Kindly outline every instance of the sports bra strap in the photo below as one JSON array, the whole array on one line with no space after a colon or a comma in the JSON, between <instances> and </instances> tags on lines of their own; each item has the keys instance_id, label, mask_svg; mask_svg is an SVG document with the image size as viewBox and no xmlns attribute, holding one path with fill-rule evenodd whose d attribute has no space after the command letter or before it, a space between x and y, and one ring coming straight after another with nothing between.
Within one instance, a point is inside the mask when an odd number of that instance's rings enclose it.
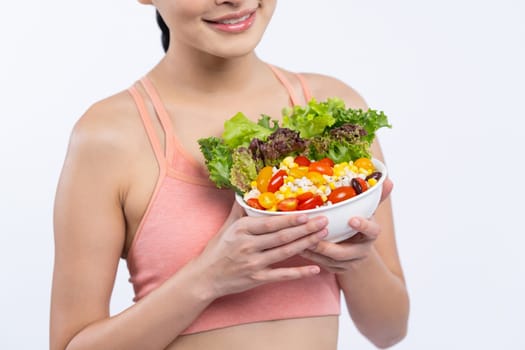
<instances>
[{"instance_id":1,"label":"sports bra strap","mask_svg":"<svg viewBox=\"0 0 525 350\"><path fill-rule=\"evenodd\" d=\"M143 123L145 130L150 142L159 165L161 172L166 169L166 159L164 155L160 141L152 123L152 118L144 102L144 99L138 91L135 84L128 89L136 105Z\"/></svg>"},{"instance_id":2,"label":"sports bra strap","mask_svg":"<svg viewBox=\"0 0 525 350\"><path fill-rule=\"evenodd\" d=\"M294 90L289 81L280 70L276 67L270 64L268 65L274 74L277 78L287 90L290 97L290 100L293 106L297 105L301 104L300 103L294 91Z\"/></svg>"},{"instance_id":3,"label":"sports bra strap","mask_svg":"<svg viewBox=\"0 0 525 350\"><path fill-rule=\"evenodd\" d=\"M304 97L307 103L311 100L312 96L311 91L304 77L300 74L295 74L300 82L301 85L303 90Z\"/></svg>"},{"instance_id":4,"label":"sports bra strap","mask_svg":"<svg viewBox=\"0 0 525 350\"><path fill-rule=\"evenodd\" d=\"M165 143L166 159L170 161L173 159L174 151L174 134L170 117L167 111L164 106L160 97L155 88L149 79L144 76L140 81L150 99L157 114L160 122L163 128L165 135Z\"/></svg>"}]
</instances>

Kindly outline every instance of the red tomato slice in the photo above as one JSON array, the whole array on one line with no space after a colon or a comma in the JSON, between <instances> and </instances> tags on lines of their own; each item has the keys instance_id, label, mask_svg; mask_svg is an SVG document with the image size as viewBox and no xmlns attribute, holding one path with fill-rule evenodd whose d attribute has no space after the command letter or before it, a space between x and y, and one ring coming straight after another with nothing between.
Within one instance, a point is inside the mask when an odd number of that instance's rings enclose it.
<instances>
[{"instance_id":1,"label":"red tomato slice","mask_svg":"<svg viewBox=\"0 0 525 350\"><path fill-rule=\"evenodd\" d=\"M298 205L298 201L297 198L288 198L281 201L277 204L277 207L278 211L291 211L296 210Z\"/></svg>"},{"instance_id":2,"label":"red tomato slice","mask_svg":"<svg viewBox=\"0 0 525 350\"><path fill-rule=\"evenodd\" d=\"M323 162L329 165L330 167L334 167L334 161L327 157L325 158L324 158L320 160L319 161L319 162Z\"/></svg>"},{"instance_id":3,"label":"red tomato slice","mask_svg":"<svg viewBox=\"0 0 525 350\"><path fill-rule=\"evenodd\" d=\"M278 191L280 187L284 184L284 177L288 175L287 174L285 170L279 170L279 171L275 173L268 184L267 191L275 193L274 192Z\"/></svg>"},{"instance_id":4,"label":"red tomato slice","mask_svg":"<svg viewBox=\"0 0 525 350\"><path fill-rule=\"evenodd\" d=\"M312 172L317 172L325 175L332 176L333 174L333 170L331 166L325 162L319 161L315 161L317 162L312 162L309 167L309 171Z\"/></svg>"},{"instance_id":5,"label":"red tomato slice","mask_svg":"<svg viewBox=\"0 0 525 350\"><path fill-rule=\"evenodd\" d=\"M261 205L257 199L258 198L251 198L246 201L249 206L256 209L265 210L265 208L261 206Z\"/></svg>"},{"instance_id":6,"label":"red tomato slice","mask_svg":"<svg viewBox=\"0 0 525 350\"><path fill-rule=\"evenodd\" d=\"M315 196L314 195L312 192L306 192L299 195L296 197L299 202L300 203L305 201Z\"/></svg>"},{"instance_id":7,"label":"red tomato slice","mask_svg":"<svg viewBox=\"0 0 525 350\"><path fill-rule=\"evenodd\" d=\"M330 195L328 196L328 200L334 204L356 196L356 191L350 186L344 186L335 189L331 191Z\"/></svg>"},{"instance_id":8,"label":"red tomato slice","mask_svg":"<svg viewBox=\"0 0 525 350\"><path fill-rule=\"evenodd\" d=\"M304 210L313 209L319 206L323 205L323 201L320 195L314 195L313 197L306 200L298 204L297 209L298 210Z\"/></svg>"},{"instance_id":9,"label":"red tomato slice","mask_svg":"<svg viewBox=\"0 0 525 350\"><path fill-rule=\"evenodd\" d=\"M297 156L294 160L294 162L298 164L300 166L309 166L311 162L310 161L307 157L303 156Z\"/></svg>"}]
</instances>

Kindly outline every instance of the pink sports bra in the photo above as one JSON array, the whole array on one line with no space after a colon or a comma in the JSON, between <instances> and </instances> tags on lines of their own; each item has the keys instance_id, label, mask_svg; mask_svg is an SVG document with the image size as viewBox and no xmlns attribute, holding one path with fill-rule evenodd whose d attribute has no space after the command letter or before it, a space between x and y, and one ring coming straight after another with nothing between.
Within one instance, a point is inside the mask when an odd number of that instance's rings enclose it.
<instances>
[{"instance_id":1,"label":"pink sports bra","mask_svg":"<svg viewBox=\"0 0 525 350\"><path fill-rule=\"evenodd\" d=\"M150 80L146 76L140 81L157 114L153 117L147 108L144 98L135 85L128 89L135 102L159 165L160 172L154 191L128 253L127 260L130 277L135 293L134 301L138 301L160 285L193 258L199 255L213 235L218 231L229 214L233 199L233 191L217 189L209 180L205 170L193 157L186 152L175 136L170 118L159 96ZM320 274L310 278L267 284L248 291L223 297L214 301L182 334L187 334L253 322L328 315L340 315L340 290L334 275L323 270ZM288 91L292 105L299 103L290 83L277 68L270 66L277 78ZM163 149L153 125L153 118L158 118L165 134L166 145ZM306 264L301 257L292 257L277 266L290 266ZM310 100L310 94L304 79L298 74L306 99Z\"/></svg>"}]
</instances>

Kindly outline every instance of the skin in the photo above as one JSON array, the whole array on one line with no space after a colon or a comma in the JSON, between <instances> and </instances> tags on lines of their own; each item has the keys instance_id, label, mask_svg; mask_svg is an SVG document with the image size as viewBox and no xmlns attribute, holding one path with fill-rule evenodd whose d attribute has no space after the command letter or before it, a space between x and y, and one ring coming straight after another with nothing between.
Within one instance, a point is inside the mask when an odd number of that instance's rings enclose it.
<instances>
[{"instance_id":1,"label":"skin","mask_svg":"<svg viewBox=\"0 0 525 350\"><path fill-rule=\"evenodd\" d=\"M289 349L336 349L339 318L330 316L253 323L182 336L178 336L214 299L276 281L309 277L324 269L334 272L345 296L349 312L358 329L378 347L387 347L401 340L406 334L409 304L403 274L396 247L389 195L393 185L390 180L385 181L383 199L373 219L349 218L349 223L361 233L338 245L321 240L326 235L326 217L309 219L301 215L275 217L268 219L246 217L237 205L232 205L230 216L202 253L155 290L118 315L109 315L109 305L119 259L125 257L154 188L159 170L133 101L127 92L121 92L94 104L76 123L58 186L55 204L55 259L51 307L50 349L234 349ZM197 139L222 133L223 121L240 110L255 118L263 113L279 117L281 108L288 104L288 94L263 62L252 52L261 38L275 6L275 0L264 0L259 8L257 1L159 0L140 2L156 6L171 29L170 49L164 59L148 73L161 95L175 127L175 132L185 150L203 165ZM313 74L304 74L317 100L333 96L343 97L349 107L366 108L365 102L354 90L334 78ZM245 33L232 35L214 31L203 21L248 8L257 8L257 18L253 27ZM311 261L311 265L293 268L273 269L268 266L298 253ZM285 72L300 97L300 84L292 74ZM383 159L379 144L373 144L375 158Z\"/></svg>"}]
</instances>

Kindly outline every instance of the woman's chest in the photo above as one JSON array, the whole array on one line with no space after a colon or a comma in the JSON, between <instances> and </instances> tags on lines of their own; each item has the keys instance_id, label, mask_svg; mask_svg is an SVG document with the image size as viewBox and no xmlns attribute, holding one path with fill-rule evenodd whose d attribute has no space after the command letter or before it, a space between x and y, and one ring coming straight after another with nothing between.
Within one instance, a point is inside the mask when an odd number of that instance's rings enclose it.
<instances>
[{"instance_id":1,"label":"woman's chest","mask_svg":"<svg viewBox=\"0 0 525 350\"><path fill-rule=\"evenodd\" d=\"M205 101L200 105L194 105L190 106L182 104L172 105L167 105L167 110L172 122L174 136L180 147L201 164L204 164L204 159L201 153L198 142L199 138L204 138L212 136L221 137L224 130L224 122L239 113L242 113L249 119L255 122L259 120L262 115L267 115L276 120L281 120L282 109L288 105L288 99L287 95L275 94L277 95L268 94L264 99L256 99L255 96L245 97L224 101L220 103L214 100Z\"/></svg>"}]
</instances>

